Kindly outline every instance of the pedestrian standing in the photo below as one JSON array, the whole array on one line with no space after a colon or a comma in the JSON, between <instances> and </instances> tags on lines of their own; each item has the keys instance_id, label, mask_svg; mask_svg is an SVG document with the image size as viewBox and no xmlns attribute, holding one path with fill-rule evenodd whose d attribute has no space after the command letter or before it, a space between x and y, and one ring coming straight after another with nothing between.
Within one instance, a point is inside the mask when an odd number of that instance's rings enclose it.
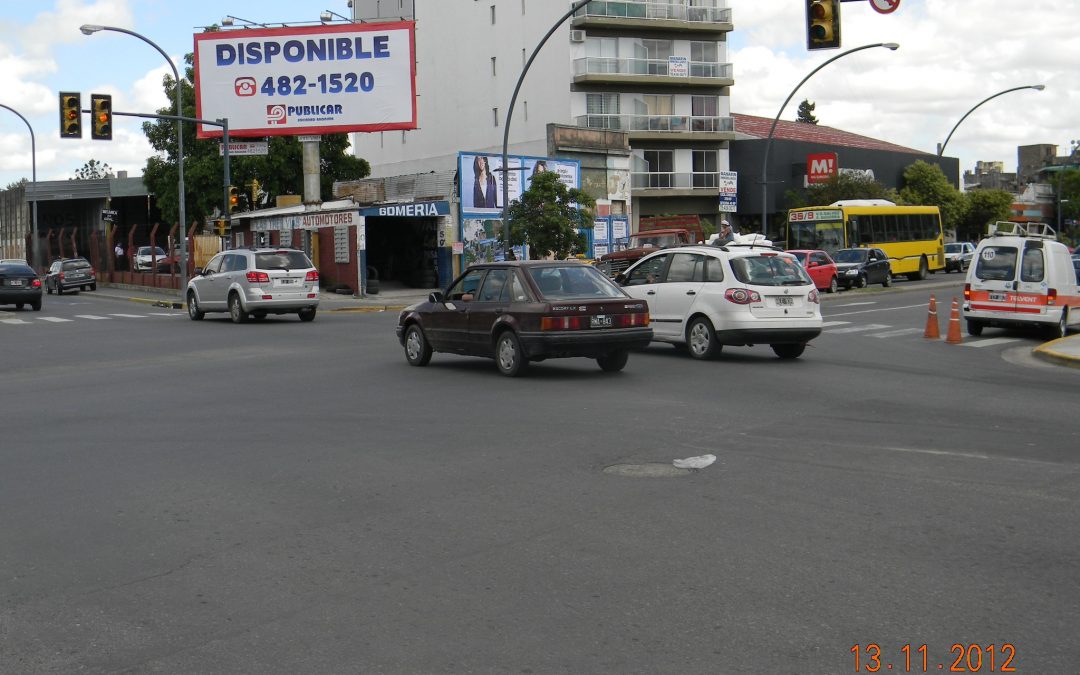
<instances>
[{"instance_id":1,"label":"pedestrian standing","mask_svg":"<svg viewBox=\"0 0 1080 675\"><path fill-rule=\"evenodd\" d=\"M119 242L117 242L114 248L115 260L115 269L119 271L123 270L124 258L124 250L122 244Z\"/></svg>"}]
</instances>

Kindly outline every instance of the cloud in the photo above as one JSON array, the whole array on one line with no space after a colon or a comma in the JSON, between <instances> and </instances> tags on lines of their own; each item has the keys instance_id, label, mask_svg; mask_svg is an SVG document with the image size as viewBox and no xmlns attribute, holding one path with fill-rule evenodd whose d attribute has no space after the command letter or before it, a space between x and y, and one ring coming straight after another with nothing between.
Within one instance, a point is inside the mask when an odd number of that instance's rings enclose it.
<instances>
[{"instance_id":1,"label":"cloud","mask_svg":"<svg viewBox=\"0 0 1080 675\"><path fill-rule=\"evenodd\" d=\"M83 0L57 0L53 10L40 12L29 25L23 26L17 34L22 50L32 56L49 54L56 45L83 41L88 38L80 32L79 27L85 24L109 25L125 27L134 25L134 17L127 0L98 0L91 2Z\"/></svg>"}]
</instances>

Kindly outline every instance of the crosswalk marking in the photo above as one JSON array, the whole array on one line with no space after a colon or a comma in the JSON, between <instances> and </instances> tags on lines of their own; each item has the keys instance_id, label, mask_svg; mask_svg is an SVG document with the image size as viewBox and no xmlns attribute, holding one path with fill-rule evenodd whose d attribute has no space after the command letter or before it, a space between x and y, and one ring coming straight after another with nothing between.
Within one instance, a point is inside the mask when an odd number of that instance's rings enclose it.
<instances>
[{"instance_id":1,"label":"crosswalk marking","mask_svg":"<svg viewBox=\"0 0 1080 675\"><path fill-rule=\"evenodd\" d=\"M924 332L924 329L920 328L906 328L872 334L868 337L881 338L887 338Z\"/></svg>"},{"instance_id":2,"label":"crosswalk marking","mask_svg":"<svg viewBox=\"0 0 1080 675\"><path fill-rule=\"evenodd\" d=\"M965 341L961 346L974 347L979 348L1019 341L1020 338L1012 338L1003 337L999 338L991 338L983 340Z\"/></svg>"},{"instance_id":3,"label":"crosswalk marking","mask_svg":"<svg viewBox=\"0 0 1080 675\"><path fill-rule=\"evenodd\" d=\"M826 328L834 326L842 325L846 325L851 322L845 321L828 321L821 324Z\"/></svg>"},{"instance_id":4,"label":"crosswalk marking","mask_svg":"<svg viewBox=\"0 0 1080 675\"><path fill-rule=\"evenodd\" d=\"M0 323L12 325L25 324L29 324L30 322L20 319L0 319Z\"/></svg>"},{"instance_id":5,"label":"crosswalk marking","mask_svg":"<svg viewBox=\"0 0 1080 675\"><path fill-rule=\"evenodd\" d=\"M108 315L112 317L129 318L145 318L145 315L128 314L120 313L115 313Z\"/></svg>"},{"instance_id":6,"label":"crosswalk marking","mask_svg":"<svg viewBox=\"0 0 1080 675\"><path fill-rule=\"evenodd\" d=\"M75 314L76 318L80 318L94 320L109 320L111 317L92 315L76 315Z\"/></svg>"},{"instance_id":7,"label":"crosswalk marking","mask_svg":"<svg viewBox=\"0 0 1080 675\"><path fill-rule=\"evenodd\" d=\"M68 322L72 322L74 320L58 317L38 317L38 320L56 323Z\"/></svg>"},{"instance_id":8,"label":"crosswalk marking","mask_svg":"<svg viewBox=\"0 0 1080 675\"><path fill-rule=\"evenodd\" d=\"M887 329L891 327L890 325L878 324L866 324L868 325L855 326L851 326L828 331L831 334L842 334Z\"/></svg>"},{"instance_id":9,"label":"crosswalk marking","mask_svg":"<svg viewBox=\"0 0 1080 675\"><path fill-rule=\"evenodd\" d=\"M184 314L176 312L151 312L150 315L154 316L173 317L184 316Z\"/></svg>"}]
</instances>

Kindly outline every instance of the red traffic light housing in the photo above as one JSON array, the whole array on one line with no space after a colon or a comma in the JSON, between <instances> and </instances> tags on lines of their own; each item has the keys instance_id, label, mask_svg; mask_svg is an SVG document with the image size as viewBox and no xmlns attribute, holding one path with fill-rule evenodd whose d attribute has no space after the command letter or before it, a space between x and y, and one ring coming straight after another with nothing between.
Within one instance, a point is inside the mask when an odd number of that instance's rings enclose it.
<instances>
[{"instance_id":1,"label":"red traffic light housing","mask_svg":"<svg viewBox=\"0 0 1080 675\"><path fill-rule=\"evenodd\" d=\"M239 196L237 188L234 186L228 186L228 197L227 212L231 214L239 205Z\"/></svg>"},{"instance_id":2,"label":"red traffic light housing","mask_svg":"<svg viewBox=\"0 0 1080 675\"><path fill-rule=\"evenodd\" d=\"M81 94L77 92L59 92L60 138L82 138L81 117Z\"/></svg>"},{"instance_id":3,"label":"red traffic light housing","mask_svg":"<svg viewBox=\"0 0 1080 675\"><path fill-rule=\"evenodd\" d=\"M841 0L806 0L807 50L830 49L839 48L841 44L840 19L840 6Z\"/></svg>"},{"instance_id":4,"label":"red traffic light housing","mask_svg":"<svg viewBox=\"0 0 1080 675\"><path fill-rule=\"evenodd\" d=\"M112 140L112 108L111 95L97 94L91 94L91 138L95 140Z\"/></svg>"}]
</instances>

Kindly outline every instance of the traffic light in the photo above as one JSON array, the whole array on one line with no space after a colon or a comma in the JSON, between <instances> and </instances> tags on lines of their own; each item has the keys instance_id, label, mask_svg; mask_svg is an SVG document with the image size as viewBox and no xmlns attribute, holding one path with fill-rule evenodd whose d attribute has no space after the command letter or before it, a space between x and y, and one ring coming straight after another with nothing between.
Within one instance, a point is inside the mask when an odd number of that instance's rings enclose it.
<instances>
[{"instance_id":1,"label":"traffic light","mask_svg":"<svg viewBox=\"0 0 1080 675\"><path fill-rule=\"evenodd\" d=\"M95 140L112 140L112 108L111 95L101 94L91 94L91 138Z\"/></svg>"},{"instance_id":2,"label":"traffic light","mask_svg":"<svg viewBox=\"0 0 1080 675\"><path fill-rule=\"evenodd\" d=\"M82 138L81 117L81 94L77 92L59 92L60 112L60 138Z\"/></svg>"},{"instance_id":3,"label":"traffic light","mask_svg":"<svg viewBox=\"0 0 1080 675\"><path fill-rule=\"evenodd\" d=\"M251 208L253 209L257 208L258 200L259 200L260 184L257 178L253 178L250 184L251 192Z\"/></svg>"},{"instance_id":4,"label":"traffic light","mask_svg":"<svg viewBox=\"0 0 1080 675\"><path fill-rule=\"evenodd\" d=\"M808 50L828 49L839 48L841 44L840 19L840 0L806 0L807 46Z\"/></svg>"},{"instance_id":5,"label":"traffic light","mask_svg":"<svg viewBox=\"0 0 1080 675\"><path fill-rule=\"evenodd\" d=\"M227 212L231 214L239 205L239 196L237 188L234 186L228 186L228 197Z\"/></svg>"},{"instance_id":6,"label":"traffic light","mask_svg":"<svg viewBox=\"0 0 1080 675\"><path fill-rule=\"evenodd\" d=\"M222 219L215 220L217 227L219 236L225 236L226 234L227 223L226 219Z\"/></svg>"}]
</instances>

